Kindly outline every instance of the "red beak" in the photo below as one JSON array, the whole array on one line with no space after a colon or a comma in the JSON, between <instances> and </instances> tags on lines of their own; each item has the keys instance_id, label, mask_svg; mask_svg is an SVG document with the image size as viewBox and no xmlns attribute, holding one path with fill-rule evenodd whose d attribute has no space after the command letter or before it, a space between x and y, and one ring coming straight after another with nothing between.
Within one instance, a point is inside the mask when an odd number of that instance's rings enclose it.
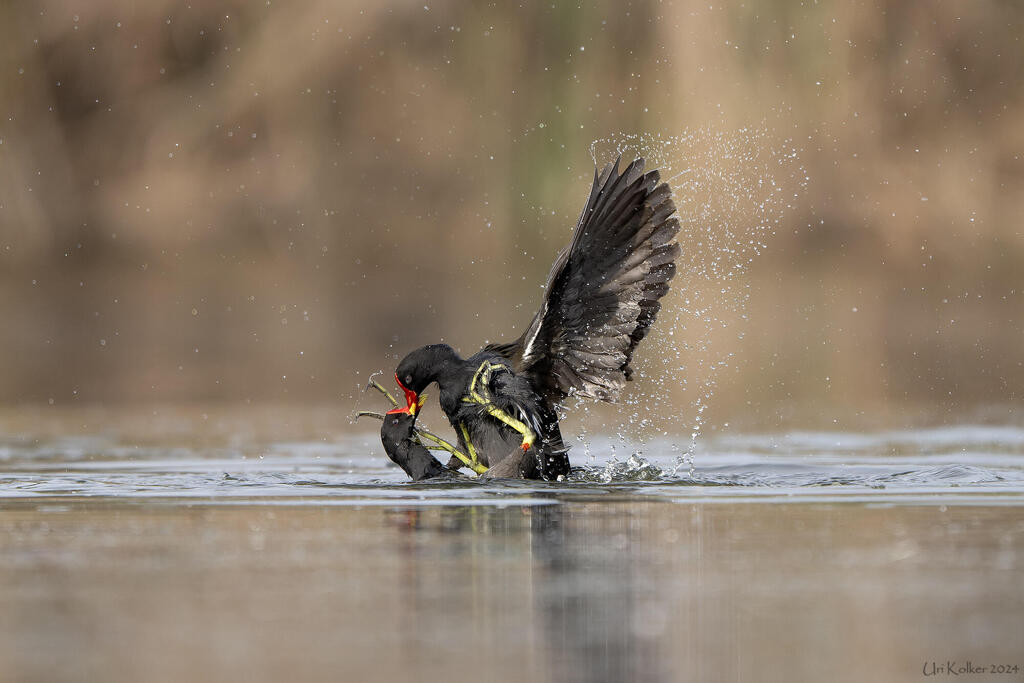
<instances>
[{"instance_id":1,"label":"red beak","mask_svg":"<svg viewBox=\"0 0 1024 683\"><path fill-rule=\"evenodd\" d=\"M418 397L417 393L407 388L401 381L396 373L395 378L397 383L404 393L407 403L407 407L398 407L388 411L388 414L401 413L406 413L414 416L424 403L426 398L425 395L422 399Z\"/></svg>"}]
</instances>

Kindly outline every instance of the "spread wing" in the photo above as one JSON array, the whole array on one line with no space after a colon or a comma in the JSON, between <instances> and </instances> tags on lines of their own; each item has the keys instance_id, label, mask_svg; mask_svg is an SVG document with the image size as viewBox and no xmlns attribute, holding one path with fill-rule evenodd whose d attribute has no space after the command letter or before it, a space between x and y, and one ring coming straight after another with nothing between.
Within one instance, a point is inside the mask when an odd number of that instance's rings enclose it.
<instances>
[{"instance_id":1,"label":"spread wing","mask_svg":"<svg viewBox=\"0 0 1024 683\"><path fill-rule=\"evenodd\" d=\"M680 249L674 238L680 229L668 184L661 183L658 171L644 172L644 159L638 158L620 174L618 160L596 173L593 186L569 246L558 256L550 273L542 306L523 335L514 342L488 347L510 360L517 371L527 374L550 401L561 401L572 391L583 396L612 402L632 375L630 364L637 345L645 337L660 308L659 300L667 293Z\"/></svg>"}]
</instances>

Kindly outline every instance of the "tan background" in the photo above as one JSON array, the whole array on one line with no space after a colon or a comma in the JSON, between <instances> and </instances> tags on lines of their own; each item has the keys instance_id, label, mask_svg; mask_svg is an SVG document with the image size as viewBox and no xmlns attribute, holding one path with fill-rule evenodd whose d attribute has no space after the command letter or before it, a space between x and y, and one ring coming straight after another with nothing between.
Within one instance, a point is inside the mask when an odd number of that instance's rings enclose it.
<instances>
[{"instance_id":1,"label":"tan background","mask_svg":"<svg viewBox=\"0 0 1024 683\"><path fill-rule=\"evenodd\" d=\"M943 420L1015 417L1024 375L1024 233L1024 45L1024 5L1012 2L712 3L664 2L504 5L420 2L195 3L97 1L0 3L0 401L52 405L253 400L350 403L358 383L414 346L443 338L469 353L485 340L508 337L529 319L554 253L564 244L589 186L591 141L624 131L733 133L747 125L765 126L771 140L792 140L807 176L781 171L796 196L750 275L749 320L740 328L728 306L717 314L732 325L722 338L685 348L666 337L671 323L685 322L684 286L671 295L670 314L644 349L646 369L685 367L690 378L723 361L712 406L715 422L838 424L919 410ZM690 422L704 380L652 382L650 372L637 393L678 401ZM711 188L680 208L690 217L727 202ZM696 159L714 158L717 147L691 150Z\"/></svg>"}]
</instances>

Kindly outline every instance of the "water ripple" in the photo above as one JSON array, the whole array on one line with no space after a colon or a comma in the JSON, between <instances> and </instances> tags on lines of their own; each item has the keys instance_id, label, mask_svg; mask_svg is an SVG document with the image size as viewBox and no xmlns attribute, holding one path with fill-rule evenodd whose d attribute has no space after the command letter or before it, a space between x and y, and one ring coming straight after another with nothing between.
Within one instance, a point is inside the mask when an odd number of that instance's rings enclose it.
<instances>
[{"instance_id":1,"label":"water ripple","mask_svg":"<svg viewBox=\"0 0 1024 683\"><path fill-rule=\"evenodd\" d=\"M59 437L41 440L18 437L0 441L0 499L85 497L118 500L159 499L224 504L253 501L278 504L427 505L536 505L571 500L637 499L680 502L762 500L978 503L999 504L1024 502L1024 429L971 426L928 430L856 434L846 433L797 432L779 435L733 435L703 442L691 465L679 461L669 441L626 445L634 454L623 460L610 455L623 450L622 442L597 437L587 445L592 458L561 482L477 481L462 477L413 484L378 451L374 434L347 435L331 442L294 440L263 443L234 435L226 442L185 447L179 444L133 443L110 436Z\"/></svg>"}]
</instances>

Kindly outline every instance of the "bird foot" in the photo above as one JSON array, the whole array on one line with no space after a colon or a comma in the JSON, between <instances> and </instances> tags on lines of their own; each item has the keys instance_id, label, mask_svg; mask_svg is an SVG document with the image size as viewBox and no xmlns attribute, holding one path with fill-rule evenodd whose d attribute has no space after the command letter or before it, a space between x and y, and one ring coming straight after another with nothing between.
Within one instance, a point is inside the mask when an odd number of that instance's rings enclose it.
<instances>
[{"instance_id":1,"label":"bird foot","mask_svg":"<svg viewBox=\"0 0 1024 683\"><path fill-rule=\"evenodd\" d=\"M381 373L376 373L370 377L364 391L368 391L372 388L378 391L390 402L393 407L397 407L399 404L397 400L375 379L376 374L383 374Z\"/></svg>"}]
</instances>

